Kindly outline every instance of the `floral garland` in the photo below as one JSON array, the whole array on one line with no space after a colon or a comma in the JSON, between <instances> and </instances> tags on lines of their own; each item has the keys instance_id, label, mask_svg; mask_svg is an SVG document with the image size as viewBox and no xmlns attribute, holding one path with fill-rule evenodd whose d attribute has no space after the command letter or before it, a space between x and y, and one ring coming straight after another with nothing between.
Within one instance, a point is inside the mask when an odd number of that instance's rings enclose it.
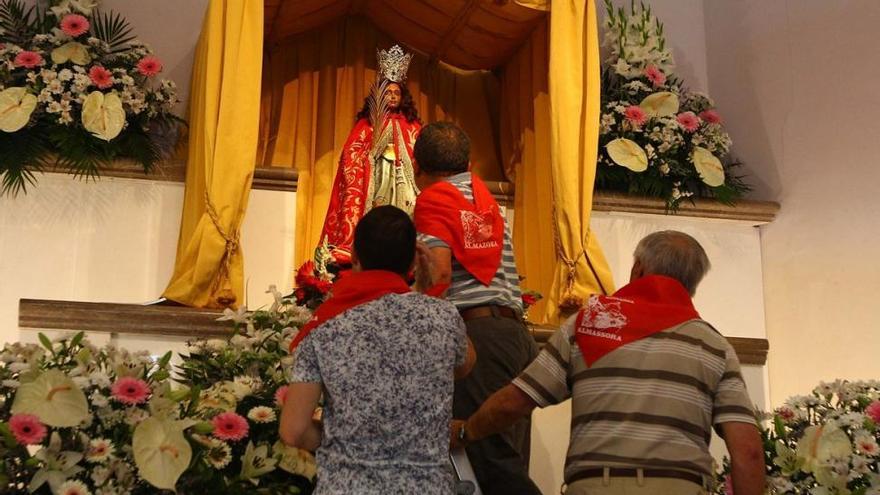
<instances>
[{"instance_id":1,"label":"floral garland","mask_svg":"<svg viewBox=\"0 0 880 495\"><path fill-rule=\"evenodd\" d=\"M721 161L730 153L731 139L722 127L722 120L708 96L686 90L673 73L674 61L666 42L662 25L644 4L632 5L629 12L622 8L616 9L606 0L607 12L605 44L610 54L602 68L602 106L596 188L663 198L669 210L676 210L683 200L697 197L713 197L726 204L732 204L750 189L731 169L739 164L726 165Z\"/></svg>"},{"instance_id":2,"label":"floral garland","mask_svg":"<svg viewBox=\"0 0 880 495\"><path fill-rule=\"evenodd\" d=\"M830 383L820 383L810 395L793 397L765 419L769 420L769 427L762 428L767 469L767 494L858 495L880 495L880 386L880 380L850 381L837 380ZM733 489L729 475L730 465L725 461L716 494L733 494Z\"/></svg>"},{"instance_id":3,"label":"floral garland","mask_svg":"<svg viewBox=\"0 0 880 495\"><path fill-rule=\"evenodd\" d=\"M175 490L179 493L312 493L317 467L311 453L283 445L278 438L278 420L286 392L285 375L293 360L287 349L298 328L312 316L310 311L270 288L275 301L267 310L252 312L227 310L223 319L234 322L238 331L229 339L200 340L189 343L189 353L179 356L181 363L173 367L171 351L157 360L145 352L133 353L110 346L99 348L89 343L81 333L52 341L41 334L41 345L9 343L0 352L0 492L77 495L150 494L163 490Z\"/></svg>"},{"instance_id":4,"label":"floral garland","mask_svg":"<svg viewBox=\"0 0 880 495\"><path fill-rule=\"evenodd\" d=\"M55 164L77 176L96 178L102 168L117 159L131 159L148 172L160 160L170 155L177 142L177 134L182 121L171 112L178 101L174 82L155 77L162 71L162 64L149 48L136 39L129 24L118 14L97 12L97 0L51 0L47 11L35 6L27 8L22 0L1 0L0 5L0 194L17 194L36 182L34 172Z\"/></svg>"}]
</instances>

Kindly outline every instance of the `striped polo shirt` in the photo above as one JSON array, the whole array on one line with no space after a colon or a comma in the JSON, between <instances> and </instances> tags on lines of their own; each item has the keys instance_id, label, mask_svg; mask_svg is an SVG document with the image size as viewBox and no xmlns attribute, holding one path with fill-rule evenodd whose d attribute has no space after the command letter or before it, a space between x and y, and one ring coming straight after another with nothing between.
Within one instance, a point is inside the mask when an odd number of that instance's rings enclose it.
<instances>
[{"instance_id":1,"label":"striped polo shirt","mask_svg":"<svg viewBox=\"0 0 880 495\"><path fill-rule=\"evenodd\" d=\"M451 285L447 291L446 299L451 302L460 310L490 304L508 307L522 313L523 309L518 275L513 252L511 236L505 218L505 228L502 255L502 262L489 285L485 286L480 282L457 261L453 254L452 261ZM473 196L470 171L448 177L445 180L453 184L465 197L469 201L473 201ZM436 237L425 234L420 234L419 239L427 244L428 248L441 247L450 247L446 242Z\"/></svg>"},{"instance_id":2,"label":"striped polo shirt","mask_svg":"<svg viewBox=\"0 0 880 495\"><path fill-rule=\"evenodd\" d=\"M543 408L572 397L572 418L570 443L566 461L565 478L567 482L583 470L608 467L675 469L713 477L712 460L708 447L712 428L726 422L756 423L753 404L747 393L736 354L726 339L703 320L692 320L620 347L587 366L573 337L574 316L554 334L535 360L513 383Z\"/></svg>"}]
</instances>

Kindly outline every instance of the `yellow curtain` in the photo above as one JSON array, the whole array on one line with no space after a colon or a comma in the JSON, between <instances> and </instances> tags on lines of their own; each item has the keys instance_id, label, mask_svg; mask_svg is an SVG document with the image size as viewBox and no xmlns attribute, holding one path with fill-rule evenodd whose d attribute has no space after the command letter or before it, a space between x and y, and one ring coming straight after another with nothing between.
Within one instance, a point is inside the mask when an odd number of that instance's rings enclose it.
<instances>
[{"instance_id":1,"label":"yellow curtain","mask_svg":"<svg viewBox=\"0 0 880 495\"><path fill-rule=\"evenodd\" d=\"M506 65L502 77L501 131L500 135L504 169L514 180L516 188L514 242L519 270L525 278L523 287L543 292L545 298L529 315L537 323L558 323L562 304L568 311L590 293L613 292L613 282L610 270L598 244L589 227L598 140L600 82L598 40L594 1L553 0L549 21L537 27L531 37Z\"/></svg>"},{"instance_id":2,"label":"yellow curtain","mask_svg":"<svg viewBox=\"0 0 880 495\"><path fill-rule=\"evenodd\" d=\"M614 291L612 275L597 240L590 230L590 223L598 148L600 105L600 56L595 0L553 0L551 5L549 79L551 114L551 168L556 235L555 240L558 260L550 300L551 306L544 311L548 318L554 316L556 305L570 308L580 306L584 296L594 292L609 293Z\"/></svg>"},{"instance_id":3,"label":"yellow curtain","mask_svg":"<svg viewBox=\"0 0 880 495\"><path fill-rule=\"evenodd\" d=\"M196 51L191 90L187 177L183 211L174 273L164 293L168 299L196 307L221 307L243 302L243 255L239 239L240 228L246 210L257 152L263 43L263 0L210 0Z\"/></svg>"},{"instance_id":4,"label":"yellow curtain","mask_svg":"<svg viewBox=\"0 0 880 495\"><path fill-rule=\"evenodd\" d=\"M376 77L376 47L387 48L395 41L378 30L368 21L360 17L347 17L269 48L267 53L266 82L263 87L263 123L261 148L262 166L295 168L298 172L295 248L296 266L311 257L319 239L340 152L372 83ZM498 160L497 124L495 120L499 89L497 77L487 71L463 71L415 54L405 83L411 92L423 123L450 119L462 126L472 138L472 156L478 173L486 180L503 180L503 175Z\"/></svg>"}]
</instances>

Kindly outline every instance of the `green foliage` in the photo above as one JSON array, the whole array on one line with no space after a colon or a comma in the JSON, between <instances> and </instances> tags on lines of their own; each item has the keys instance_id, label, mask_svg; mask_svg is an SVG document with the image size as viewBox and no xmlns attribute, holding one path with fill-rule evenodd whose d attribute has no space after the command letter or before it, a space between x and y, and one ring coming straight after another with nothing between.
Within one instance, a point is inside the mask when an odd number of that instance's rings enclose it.
<instances>
[{"instance_id":1,"label":"green foliage","mask_svg":"<svg viewBox=\"0 0 880 495\"><path fill-rule=\"evenodd\" d=\"M104 42L109 46L109 53L116 53L125 51L130 43L136 39L131 26L121 14L111 11L106 13L102 12L97 12L93 17L93 23L92 30L95 37Z\"/></svg>"}]
</instances>

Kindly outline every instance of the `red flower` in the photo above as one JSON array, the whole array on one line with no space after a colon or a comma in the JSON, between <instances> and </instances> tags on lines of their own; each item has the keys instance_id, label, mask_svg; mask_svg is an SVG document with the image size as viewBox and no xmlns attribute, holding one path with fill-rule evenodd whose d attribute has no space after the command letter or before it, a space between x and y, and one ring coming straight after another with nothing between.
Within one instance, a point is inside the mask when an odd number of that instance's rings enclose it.
<instances>
[{"instance_id":1,"label":"red flower","mask_svg":"<svg viewBox=\"0 0 880 495\"><path fill-rule=\"evenodd\" d=\"M522 296L522 300L523 304L529 306L533 305L537 302L537 298L534 296L530 294L523 294Z\"/></svg>"},{"instance_id":2,"label":"red flower","mask_svg":"<svg viewBox=\"0 0 880 495\"><path fill-rule=\"evenodd\" d=\"M63 18L60 25L63 32L69 36L74 37L74 38L87 32L89 28L89 22L84 16L76 14L69 14Z\"/></svg>"},{"instance_id":3,"label":"red flower","mask_svg":"<svg viewBox=\"0 0 880 495\"><path fill-rule=\"evenodd\" d=\"M313 261L309 260L302 265L297 271L295 278L295 284L301 287L306 285L309 280L314 278L315 265Z\"/></svg>"},{"instance_id":4,"label":"red flower","mask_svg":"<svg viewBox=\"0 0 880 495\"><path fill-rule=\"evenodd\" d=\"M44 61L40 54L32 51L25 50L18 53L14 60L14 65L17 67L33 68L42 65Z\"/></svg>"},{"instance_id":5,"label":"red flower","mask_svg":"<svg viewBox=\"0 0 880 495\"><path fill-rule=\"evenodd\" d=\"M247 436L249 429L248 421L241 416L233 412L224 412L214 417L211 422L214 427L213 434L217 439L235 441L240 440Z\"/></svg>"},{"instance_id":6,"label":"red flower","mask_svg":"<svg viewBox=\"0 0 880 495\"><path fill-rule=\"evenodd\" d=\"M698 115L703 120L711 124L721 124L722 120L719 114L713 109L705 110Z\"/></svg>"},{"instance_id":7,"label":"red flower","mask_svg":"<svg viewBox=\"0 0 880 495\"><path fill-rule=\"evenodd\" d=\"M136 405L146 402L150 393L150 387L145 381L131 377L124 377L118 379L111 387L111 394L114 399L128 405Z\"/></svg>"},{"instance_id":8,"label":"red flower","mask_svg":"<svg viewBox=\"0 0 880 495\"><path fill-rule=\"evenodd\" d=\"M275 402L277 407L281 408L286 401L288 389L288 385L283 385L277 389L274 395Z\"/></svg>"},{"instance_id":9,"label":"red flower","mask_svg":"<svg viewBox=\"0 0 880 495\"><path fill-rule=\"evenodd\" d=\"M297 303L302 303L305 299L307 294L305 289L301 288L297 288L294 292L294 295L296 299Z\"/></svg>"},{"instance_id":10,"label":"red flower","mask_svg":"<svg viewBox=\"0 0 880 495\"><path fill-rule=\"evenodd\" d=\"M94 66L90 69L89 74L90 78L97 87L101 89L112 87L113 81L112 73L108 70L100 66Z\"/></svg>"},{"instance_id":11,"label":"red flower","mask_svg":"<svg viewBox=\"0 0 880 495\"><path fill-rule=\"evenodd\" d=\"M27 445L32 445L39 444L45 437L47 433L47 428L42 424L37 416L29 414L13 414L9 420L9 428L15 438L20 444Z\"/></svg>"},{"instance_id":12,"label":"red flower","mask_svg":"<svg viewBox=\"0 0 880 495\"><path fill-rule=\"evenodd\" d=\"M149 77L153 76L157 74L161 71L163 67L161 61L157 58L153 56L146 56L140 60L137 64L137 70L143 75Z\"/></svg>"},{"instance_id":13,"label":"red flower","mask_svg":"<svg viewBox=\"0 0 880 495\"><path fill-rule=\"evenodd\" d=\"M625 110L625 116L634 126L639 127L645 124L648 118L647 114L644 111L640 106L636 105L629 105Z\"/></svg>"}]
</instances>

